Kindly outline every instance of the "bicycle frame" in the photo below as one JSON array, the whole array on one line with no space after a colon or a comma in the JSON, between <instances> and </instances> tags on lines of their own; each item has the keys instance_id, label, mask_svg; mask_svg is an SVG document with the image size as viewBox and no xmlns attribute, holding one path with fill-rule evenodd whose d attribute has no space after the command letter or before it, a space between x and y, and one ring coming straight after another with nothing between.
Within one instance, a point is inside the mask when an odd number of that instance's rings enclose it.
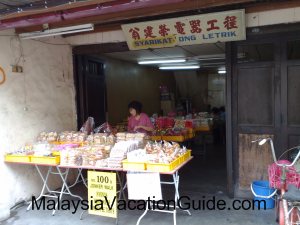
<instances>
[{"instance_id":1,"label":"bicycle frame","mask_svg":"<svg viewBox=\"0 0 300 225\"><path fill-rule=\"evenodd\" d=\"M286 193L287 189L287 168L286 166L282 166L281 180L280 194L279 203L279 224L282 225L288 225L289 223L289 216L288 211L287 202L284 198L283 200L283 195ZM280 201L282 201L282 205L281 206ZM280 209L280 207L283 207L283 209ZM284 215L280 215L280 213L282 214Z\"/></svg>"},{"instance_id":2,"label":"bicycle frame","mask_svg":"<svg viewBox=\"0 0 300 225\"><path fill-rule=\"evenodd\" d=\"M283 200L283 195L286 193L287 189L287 168L290 167L294 166L297 161L300 157L300 149L294 160L291 164L282 164L278 163L278 162L275 151L273 142L271 138L267 138L265 139L257 140L251 142L259 142L259 145L262 145L269 141L271 147L273 159L276 164L282 168L281 172L281 176L280 181L281 179L280 191L280 195L279 199L277 203L278 209L277 213L279 216L279 224L282 225L294 225L293 221L297 223L298 224L300 224L300 216L298 213L298 217L296 220L297 213L297 209L293 207L290 211L288 208L288 201L284 199ZM299 146L295 147L291 149L298 148L299 150ZM279 210L279 215L278 213Z\"/></svg>"}]
</instances>

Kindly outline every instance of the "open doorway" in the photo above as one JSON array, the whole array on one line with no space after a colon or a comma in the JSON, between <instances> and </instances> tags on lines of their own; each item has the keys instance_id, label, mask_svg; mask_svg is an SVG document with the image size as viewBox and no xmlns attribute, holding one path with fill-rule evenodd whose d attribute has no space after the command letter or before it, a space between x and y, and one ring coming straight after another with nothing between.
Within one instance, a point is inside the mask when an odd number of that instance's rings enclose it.
<instances>
[{"instance_id":1,"label":"open doorway","mask_svg":"<svg viewBox=\"0 0 300 225\"><path fill-rule=\"evenodd\" d=\"M103 69L105 85L98 88L99 93L95 92L92 96L81 97L89 91L84 91L77 88L78 106L85 105L86 98L94 98L94 103L104 105L99 112L102 116L98 123L106 121L121 130L126 130L126 120L128 116L128 103L133 100L139 100L143 105L143 111L151 117L155 115L160 116L169 116L177 118L196 119L204 127L208 125L209 129L201 129L196 132L194 138L183 144L191 148L194 158L188 167L184 168L182 179L184 188L187 192L216 194L217 193L227 193L226 146L226 120L226 88L225 43L209 44L146 50L130 51L125 48L115 49L98 53L85 51L83 55L76 55L77 68L89 68L80 64L88 59L97 59ZM140 62L162 60L185 59L184 63L169 64L158 62L149 64ZM77 83L83 82L87 85L84 90L88 90L90 85L95 86L95 82L87 83L84 79L80 81L80 73L77 72ZM101 95L103 86L105 89L105 101L97 100ZM183 65L188 65L192 68L179 68ZM162 68L173 66L176 68ZM84 118L78 120L83 122ZM77 116L87 116L82 114Z\"/></svg>"}]
</instances>

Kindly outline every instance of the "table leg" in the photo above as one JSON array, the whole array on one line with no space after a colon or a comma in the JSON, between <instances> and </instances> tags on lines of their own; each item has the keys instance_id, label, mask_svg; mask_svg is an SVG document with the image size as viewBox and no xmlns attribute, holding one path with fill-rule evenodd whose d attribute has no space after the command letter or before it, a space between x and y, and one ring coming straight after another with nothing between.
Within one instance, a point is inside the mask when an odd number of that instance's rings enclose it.
<instances>
[{"instance_id":1,"label":"table leg","mask_svg":"<svg viewBox=\"0 0 300 225\"><path fill-rule=\"evenodd\" d=\"M179 179L178 170L174 175L173 173L173 178L175 189L175 201L177 207L177 203L180 198L179 189ZM189 210L183 210L186 211L190 216L191 214ZM180 200L178 204L180 205L181 208L182 206Z\"/></svg>"},{"instance_id":2,"label":"table leg","mask_svg":"<svg viewBox=\"0 0 300 225\"><path fill-rule=\"evenodd\" d=\"M119 199L121 199L122 195L124 200L126 199L124 190L125 190L127 184L126 183L126 174L121 172L117 172L117 182L119 183L120 187L119 192L118 190L119 194Z\"/></svg>"},{"instance_id":3,"label":"table leg","mask_svg":"<svg viewBox=\"0 0 300 225\"><path fill-rule=\"evenodd\" d=\"M58 206L59 201L61 201L62 196L64 192L65 185L63 182L63 185L59 194L58 200L55 206L55 208L52 213L52 215L55 215L56 210ZM60 174L65 176L66 177L68 176L69 170L68 168L64 173L59 173L61 172L57 173L60 175Z\"/></svg>"},{"instance_id":4,"label":"table leg","mask_svg":"<svg viewBox=\"0 0 300 225\"><path fill-rule=\"evenodd\" d=\"M173 224L176 225L177 224L176 217L176 206L173 213L173 222L174 220Z\"/></svg>"},{"instance_id":5,"label":"table leg","mask_svg":"<svg viewBox=\"0 0 300 225\"><path fill-rule=\"evenodd\" d=\"M149 211L148 204L146 204L146 210L144 212L139 218L136 225L139 225L141 220L142 220L142 219L147 213Z\"/></svg>"},{"instance_id":6,"label":"table leg","mask_svg":"<svg viewBox=\"0 0 300 225\"><path fill-rule=\"evenodd\" d=\"M67 179L69 172L69 168L66 168L66 171L64 172L63 173L59 167L60 166L56 166L58 173L54 173L57 174L61 177L63 184L60 191L58 192L59 194L58 201L56 204L55 208L52 213L52 215L55 215L56 210L59 201L61 201L63 194L67 194L73 197L78 198L81 200L84 200L78 195L74 195L70 190L70 185L69 187L67 183Z\"/></svg>"},{"instance_id":7,"label":"table leg","mask_svg":"<svg viewBox=\"0 0 300 225\"><path fill-rule=\"evenodd\" d=\"M41 178L43 182L43 186L39 196L36 200L37 201L41 199L43 197L50 197L57 198L57 196L55 195L52 196L51 193L54 191L51 191L47 184L49 176L52 170L52 166L49 166L46 174L45 177L43 175L39 167L37 166L39 165L35 165L36 170L37 168L38 173ZM32 200L27 208L27 211L31 208L32 204ZM44 193L46 188L47 192L48 193L51 195L45 195Z\"/></svg>"},{"instance_id":8,"label":"table leg","mask_svg":"<svg viewBox=\"0 0 300 225\"><path fill-rule=\"evenodd\" d=\"M125 191L126 183L126 174L122 172L116 172L117 180L117 185L118 183L120 187L118 192L119 192L118 200L119 199L123 198L122 197L122 195L124 200L126 199L124 189ZM115 224L118 225L118 222L119 212L117 209L117 215L116 219Z\"/></svg>"},{"instance_id":9,"label":"table leg","mask_svg":"<svg viewBox=\"0 0 300 225\"><path fill-rule=\"evenodd\" d=\"M78 168L78 173L75 181L71 186L70 184L69 188L75 187L74 186L82 181L86 186L86 184L85 180L82 174L82 170L84 170L82 168ZM81 181L80 179L81 177Z\"/></svg>"},{"instance_id":10,"label":"table leg","mask_svg":"<svg viewBox=\"0 0 300 225\"><path fill-rule=\"evenodd\" d=\"M116 219L115 224L118 225L118 216L119 212L117 210L117 215Z\"/></svg>"},{"instance_id":11,"label":"table leg","mask_svg":"<svg viewBox=\"0 0 300 225\"><path fill-rule=\"evenodd\" d=\"M83 183L86 187L87 188L88 188L87 181L88 180L84 178L82 172L81 173L81 178L83 182Z\"/></svg>"},{"instance_id":12,"label":"table leg","mask_svg":"<svg viewBox=\"0 0 300 225\"><path fill-rule=\"evenodd\" d=\"M142 218L146 215L149 210L158 211L162 212L169 213L173 214L173 224L176 225L177 223L177 217L176 219L177 213L177 208L182 207L180 200L179 202L180 197L179 190L179 178L178 171L177 171L172 175L173 181L171 182L163 182L162 180L161 184L174 185L175 190L174 201L175 202L174 209L170 211L154 209L155 210L151 209L148 208L148 204L146 205L146 209L145 211L139 218L136 225L140 225L139 224ZM185 211L189 214L187 215L191 215L190 211L188 210L182 210ZM179 207L178 205L179 203Z\"/></svg>"},{"instance_id":13,"label":"table leg","mask_svg":"<svg viewBox=\"0 0 300 225\"><path fill-rule=\"evenodd\" d=\"M70 188L67 183L67 179L69 171L69 168L66 168L65 176L63 176L64 172L63 174L61 170L59 167L60 166L56 166L58 173L60 176L62 180L63 184L62 188L61 189L60 196L60 200L63 194L67 194L73 197L78 198L81 200L83 200L81 196L73 194L70 190L69 188ZM66 189L66 193L65 191Z\"/></svg>"}]
</instances>

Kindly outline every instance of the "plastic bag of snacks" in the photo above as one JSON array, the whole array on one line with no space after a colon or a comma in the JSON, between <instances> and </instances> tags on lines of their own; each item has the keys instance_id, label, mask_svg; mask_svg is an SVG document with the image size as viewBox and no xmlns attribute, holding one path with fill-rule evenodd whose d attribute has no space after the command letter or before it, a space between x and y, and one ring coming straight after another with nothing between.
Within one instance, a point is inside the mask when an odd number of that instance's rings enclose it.
<instances>
[{"instance_id":1,"label":"plastic bag of snacks","mask_svg":"<svg viewBox=\"0 0 300 225\"><path fill-rule=\"evenodd\" d=\"M81 128L80 131L81 132L82 132L88 135L92 133L94 129L95 125L94 118L92 117L88 117L88 118Z\"/></svg>"},{"instance_id":2,"label":"plastic bag of snacks","mask_svg":"<svg viewBox=\"0 0 300 225\"><path fill-rule=\"evenodd\" d=\"M108 154L106 153L105 146L103 145L99 145L97 146L93 146L88 149L88 150L83 153L82 158L82 165L85 166L95 166L97 161L100 160L107 158Z\"/></svg>"},{"instance_id":3,"label":"plastic bag of snacks","mask_svg":"<svg viewBox=\"0 0 300 225\"><path fill-rule=\"evenodd\" d=\"M59 134L59 141L64 142L76 142L76 143L80 142L84 142L86 140L87 136L87 134L81 132L77 132L71 131L72 132L66 131Z\"/></svg>"},{"instance_id":4,"label":"plastic bag of snacks","mask_svg":"<svg viewBox=\"0 0 300 225\"><path fill-rule=\"evenodd\" d=\"M112 128L108 122L103 123L101 126L100 126L94 129L94 133L106 133L110 134L112 132Z\"/></svg>"},{"instance_id":5,"label":"plastic bag of snacks","mask_svg":"<svg viewBox=\"0 0 300 225\"><path fill-rule=\"evenodd\" d=\"M186 148L185 147L181 148L179 144L175 142L170 143L165 141L161 142L154 142L153 144L149 143L147 144L145 148L148 158L149 161L158 163L170 163L181 155L182 155L186 152Z\"/></svg>"},{"instance_id":6,"label":"plastic bag of snacks","mask_svg":"<svg viewBox=\"0 0 300 225\"><path fill-rule=\"evenodd\" d=\"M53 142L57 140L58 136L57 132L43 132L41 133L40 133L37 139L37 141L42 142L48 141L49 142Z\"/></svg>"},{"instance_id":7,"label":"plastic bag of snacks","mask_svg":"<svg viewBox=\"0 0 300 225\"><path fill-rule=\"evenodd\" d=\"M84 133L76 132L78 133L74 133L72 137L72 142L84 142L86 140L87 136L87 135L88 134Z\"/></svg>"},{"instance_id":8,"label":"plastic bag of snacks","mask_svg":"<svg viewBox=\"0 0 300 225\"><path fill-rule=\"evenodd\" d=\"M82 151L78 150L80 149L78 148L79 149L69 150L69 156L68 160L70 161L68 161L69 165L80 166L82 165Z\"/></svg>"},{"instance_id":9,"label":"plastic bag of snacks","mask_svg":"<svg viewBox=\"0 0 300 225\"><path fill-rule=\"evenodd\" d=\"M107 133L99 133L95 134L92 134L87 137L87 140L89 144L93 144L100 145L98 144L105 145L114 145L114 144L116 140L115 141L115 136L111 134L112 135L108 135Z\"/></svg>"}]
</instances>

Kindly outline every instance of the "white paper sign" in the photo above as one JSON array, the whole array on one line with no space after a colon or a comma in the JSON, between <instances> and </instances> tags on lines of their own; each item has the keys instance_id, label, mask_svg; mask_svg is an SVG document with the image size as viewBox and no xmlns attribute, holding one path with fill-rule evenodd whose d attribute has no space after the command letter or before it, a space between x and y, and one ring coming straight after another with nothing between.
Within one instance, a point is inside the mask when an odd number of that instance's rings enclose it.
<instances>
[{"instance_id":1,"label":"white paper sign","mask_svg":"<svg viewBox=\"0 0 300 225\"><path fill-rule=\"evenodd\" d=\"M128 199L139 200L149 200L147 199L158 201L158 200L162 200L162 194L160 180L160 175L159 173L139 172L128 172L127 175L128 197Z\"/></svg>"}]
</instances>

